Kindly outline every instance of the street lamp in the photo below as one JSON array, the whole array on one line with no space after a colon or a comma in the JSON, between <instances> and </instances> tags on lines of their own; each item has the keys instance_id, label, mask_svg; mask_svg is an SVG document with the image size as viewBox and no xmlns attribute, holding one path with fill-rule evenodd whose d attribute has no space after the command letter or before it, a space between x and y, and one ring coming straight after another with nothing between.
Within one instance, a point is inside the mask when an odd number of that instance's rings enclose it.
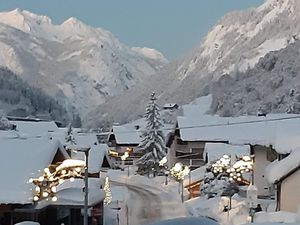
<instances>
[{"instance_id":1,"label":"street lamp","mask_svg":"<svg viewBox=\"0 0 300 225\"><path fill-rule=\"evenodd\" d=\"M84 191L84 225L88 225L88 165L89 149L90 151L91 147L79 147L75 146L70 149L74 151L75 152L84 152L85 154L85 174L84 178L85 182Z\"/></svg>"},{"instance_id":2,"label":"street lamp","mask_svg":"<svg viewBox=\"0 0 300 225\"><path fill-rule=\"evenodd\" d=\"M121 157L123 169L125 165L125 163L124 163L127 158L129 157L129 153L126 151ZM127 165L128 167L128 178L129 176L129 165Z\"/></svg>"},{"instance_id":3,"label":"street lamp","mask_svg":"<svg viewBox=\"0 0 300 225\"><path fill-rule=\"evenodd\" d=\"M181 199L183 203L183 181L185 176L189 174L190 170L188 166L184 166L182 163L178 162L173 166L170 171L172 176L178 181L179 181L179 186L181 183Z\"/></svg>"}]
</instances>

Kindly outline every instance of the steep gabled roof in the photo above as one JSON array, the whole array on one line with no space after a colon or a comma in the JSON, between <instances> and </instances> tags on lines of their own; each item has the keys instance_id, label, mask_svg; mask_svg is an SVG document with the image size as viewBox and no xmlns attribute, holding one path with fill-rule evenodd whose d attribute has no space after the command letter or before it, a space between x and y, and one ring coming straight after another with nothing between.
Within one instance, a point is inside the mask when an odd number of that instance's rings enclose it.
<instances>
[{"instance_id":1,"label":"steep gabled roof","mask_svg":"<svg viewBox=\"0 0 300 225\"><path fill-rule=\"evenodd\" d=\"M0 152L0 176L2 179L0 187L0 204L23 204L32 203L32 198L33 194L32 191L33 185L28 183L29 178L33 177L37 177L41 175L44 168L51 164L58 150L67 158L68 155L57 140L44 137L42 138L2 138L0 144L1 145Z\"/></svg>"}]
</instances>

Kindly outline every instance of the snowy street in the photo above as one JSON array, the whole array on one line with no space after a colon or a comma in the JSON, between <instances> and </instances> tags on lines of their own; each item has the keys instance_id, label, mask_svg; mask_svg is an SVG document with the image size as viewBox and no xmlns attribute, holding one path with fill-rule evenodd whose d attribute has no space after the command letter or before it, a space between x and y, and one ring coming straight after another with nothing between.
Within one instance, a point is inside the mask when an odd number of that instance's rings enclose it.
<instances>
[{"instance_id":1,"label":"snowy street","mask_svg":"<svg viewBox=\"0 0 300 225\"><path fill-rule=\"evenodd\" d=\"M120 204L121 208L119 217L120 219L120 225L138 225L145 224L166 219L181 217L185 217L187 215L184 207L180 200L180 196L178 193L174 192L174 188L169 190L164 190L162 186L156 184L157 182L150 178L142 178L141 180L139 176L134 176L130 177L123 177L123 179L118 179L118 181L111 181L112 189L117 186L123 186L128 192L124 191L124 198L125 200L123 204Z\"/></svg>"}]
</instances>

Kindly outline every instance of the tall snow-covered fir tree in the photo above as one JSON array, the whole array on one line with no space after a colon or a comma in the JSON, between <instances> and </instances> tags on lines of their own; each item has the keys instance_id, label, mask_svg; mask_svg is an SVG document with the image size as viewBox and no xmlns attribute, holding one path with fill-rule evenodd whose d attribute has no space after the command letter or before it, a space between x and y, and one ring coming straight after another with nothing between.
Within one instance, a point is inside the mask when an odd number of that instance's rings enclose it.
<instances>
[{"instance_id":1,"label":"tall snow-covered fir tree","mask_svg":"<svg viewBox=\"0 0 300 225\"><path fill-rule=\"evenodd\" d=\"M157 99L154 92L153 94L152 92L149 104L146 108L145 116L146 122L146 127L145 131L142 136L142 141L138 147L138 151L142 151L143 155L136 163L138 167L138 172L142 174L149 174L152 170L155 174L159 169L159 163L166 155L166 150L164 137L161 129L163 126L160 116L160 111L159 107L156 102Z\"/></svg>"}]
</instances>

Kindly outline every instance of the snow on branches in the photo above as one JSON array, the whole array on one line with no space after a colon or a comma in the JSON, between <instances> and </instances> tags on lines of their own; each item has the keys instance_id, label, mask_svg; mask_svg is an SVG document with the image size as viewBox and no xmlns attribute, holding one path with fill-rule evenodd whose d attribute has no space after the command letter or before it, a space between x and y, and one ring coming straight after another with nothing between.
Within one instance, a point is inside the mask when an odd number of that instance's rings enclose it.
<instances>
[{"instance_id":1,"label":"snow on branches","mask_svg":"<svg viewBox=\"0 0 300 225\"><path fill-rule=\"evenodd\" d=\"M0 130L12 130L14 126L15 125L11 124L9 120L5 117L1 117L0 120Z\"/></svg>"},{"instance_id":2,"label":"snow on branches","mask_svg":"<svg viewBox=\"0 0 300 225\"><path fill-rule=\"evenodd\" d=\"M161 129L163 125L161 121L159 110L160 111L159 107L156 102L157 99L154 92L151 95L150 101L146 108L145 116L146 122L146 129L142 136L142 141L138 147L138 151L142 151L143 155L136 163L138 166L138 172L143 173L158 172L160 167L159 163L166 155L166 150L164 137Z\"/></svg>"}]
</instances>

